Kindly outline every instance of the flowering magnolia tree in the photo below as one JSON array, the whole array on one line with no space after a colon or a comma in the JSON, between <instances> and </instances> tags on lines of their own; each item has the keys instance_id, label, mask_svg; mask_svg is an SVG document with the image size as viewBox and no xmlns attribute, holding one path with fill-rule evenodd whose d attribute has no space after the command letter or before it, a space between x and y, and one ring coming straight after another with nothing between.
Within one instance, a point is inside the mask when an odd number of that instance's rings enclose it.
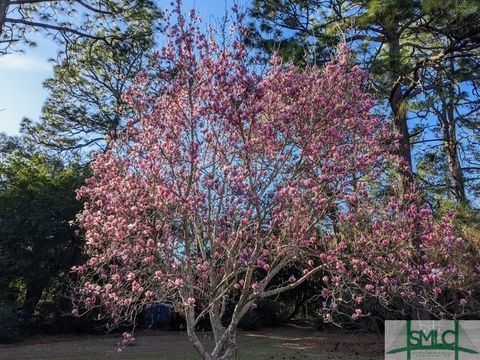
<instances>
[{"instance_id":1,"label":"flowering magnolia tree","mask_svg":"<svg viewBox=\"0 0 480 360\"><path fill-rule=\"evenodd\" d=\"M304 69L284 65L275 57L264 70L249 65L250 59L242 43L243 27L232 27L230 46L220 46L213 33L201 33L195 12L186 19L177 7L174 25L168 25L168 41L125 97L135 116L123 134L111 141L108 152L96 156L92 166L93 174L78 194L86 200L84 211L79 216L86 238L87 264L73 269L85 279L78 292L76 313L99 305L116 323L126 320L133 321L140 310L152 303L170 303L185 316L189 339L204 359L233 359L236 349L237 324L257 300L290 290L316 275L323 276L325 309L333 310L340 301L354 303L352 318L363 316L361 306L366 296L374 296L387 302L396 296L434 304L447 289L462 290L466 278L465 271L450 260L463 248L463 241L454 236L450 219L435 222L429 210L418 206L414 194L385 200L374 194L392 160L387 151L394 138L381 118L371 115L372 98L364 92L365 72L348 64L348 52L342 47L337 57L321 71L315 67ZM202 318L209 318L215 341L212 351L208 351L197 335L196 326ZM278 273L294 266L303 270L302 274L278 282ZM126 334L125 344L132 340L131 335Z\"/></svg>"}]
</instances>

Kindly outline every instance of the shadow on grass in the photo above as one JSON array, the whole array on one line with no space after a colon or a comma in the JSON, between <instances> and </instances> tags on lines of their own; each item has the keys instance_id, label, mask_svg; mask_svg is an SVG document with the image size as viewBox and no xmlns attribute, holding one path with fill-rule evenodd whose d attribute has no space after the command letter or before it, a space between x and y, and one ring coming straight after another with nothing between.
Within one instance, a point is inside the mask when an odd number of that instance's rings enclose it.
<instances>
[{"instance_id":1,"label":"shadow on grass","mask_svg":"<svg viewBox=\"0 0 480 360\"><path fill-rule=\"evenodd\" d=\"M199 358L191 346L185 333L175 332L145 332L136 334L137 341L122 352L117 352L116 347L119 337L114 335L96 336L55 336L42 337L11 345L0 345L0 360L101 360L105 359L122 360L195 360ZM378 360L383 359L383 338L376 336L326 333L307 328L282 327L254 332L241 332L239 336L239 345L238 360L268 360L272 359L285 360L313 359L324 360L330 359L349 360ZM207 343L212 344L212 335L205 332L202 336Z\"/></svg>"}]
</instances>

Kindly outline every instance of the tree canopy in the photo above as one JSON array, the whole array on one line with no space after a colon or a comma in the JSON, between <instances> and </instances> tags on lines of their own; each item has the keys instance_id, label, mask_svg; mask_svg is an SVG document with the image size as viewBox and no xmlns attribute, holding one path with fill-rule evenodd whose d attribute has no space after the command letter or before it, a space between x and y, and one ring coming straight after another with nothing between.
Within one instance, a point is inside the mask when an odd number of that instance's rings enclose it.
<instances>
[{"instance_id":1,"label":"tree canopy","mask_svg":"<svg viewBox=\"0 0 480 360\"><path fill-rule=\"evenodd\" d=\"M425 96L425 91L431 96L434 89L444 88L446 83L457 83L470 82L467 87L472 86L471 81L478 75L480 4L473 0L456 1L404 0L387 1L381 0L356 1L316 0L255 0L251 14L253 18L251 43L270 52L278 51L288 58L300 63L324 62L337 42L346 41L356 54L358 64L363 68L369 70L371 83L377 94L377 99L388 106L394 128L400 135L399 155L408 166L406 170L400 173L404 190L412 186L415 159L412 155L413 143L419 145L417 135L423 135L429 140L429 131L418 132L417 123L412 123L412 100ZM468 139L454 150L450 144L460 141L458 137L448 136L436 143L444 146L450 164L460 163L461 149L468 148ZM457 166L451 165L452 174L447 173L453 184L446 184L459 201L465 202L464 185L458 171L452 170ZM443 73L443 82L430 81L433 71ZM453 73L449 71L451 63L456 63ZM429 124L419 123L420 128L429 128ZM476 95L469 93L470 105ZM438 126L442 127L443 121L438 118ZM467 161L464 167L472 170ZM450 73L449 80L444 77Z\"/></svg>"},{"instance_id":2,"label":"tree canopy","mask_svg":"<svg viewBox=\"0 0 480 360\"><path fill-rule=\"evenodd\" d=\"M128 21L137 20L142 17L146 8L155 8L154 3L149 0L121 1L103 0L98 1L86 0L75 0L71 1L63 0L3 0L0 4L0 55L19 48L24 44L36 45L29 35L33 32L42 32L62 44L72 43L80 39L88 39L96 41L107 42L113 39L119 39L118 30L122 30Z\"/></svg>"},{"instance_id":3,"label":"tree canopy","mask_svg":"<svg viewBox=\"0 0 480 360\"><path fill-rule=\"evenodd\" d=\"M424 205L414 192L403 193L401 197L387 189L377 195L389 166L401 167L389 150L395 137L382 119L372 114L373 99L364 91L366 75L358 66L350 66L346 46L340 47L338 56L321 70L316 67L302 68L284 65L279 57L273 57L267 69L260 73L252 66L242 38L247 30L240 24L233 28L231 42L219 43L214 36L201 32L195 11L186 19L178 6L173 13L175 19L168 28L168 41L125 97L133 115L126 128L116 137L111 137L108 151L96 156L92 166L92 175L79 192L86 202L79 220L85 230L87 262L73 269L83 278L83 285L75 292L78 303L72 314L78 315L85 310L101 307L115 325L134 320L142 309L152 303L168 303L184 314L190 340L204 360L235 358L238 321L260 300L293 289L314 276L322 274L325 321L333 321L332 315L341 303L349 303L350 319L356 320L363 316L362 305L367 298L373 297L387 304L398 298L404 302L425 304L433 312L454 315L458 308L464 309L470 281L478 277L472 266L474 259L465 249L465 241L456 235L450 213L437 222L428 206ZM206 316L213 328L214 348L210 351L197 335L196 325ZM279 273L292 265L298 266L303 271L282 281L273 281ZM132 335L125 333L124 346L132 340ZM466 297L459 303L457 294Z\"/></svg>"},{"instance_id":4,"label":"tree canopy","mask_svg":"<svg viewBox=\"0 0 480 360\"><path fill-rule=\"evenodd\" d=\"M76 261L81 248L81 239L71 224L80 208L80 203L75 200L75 190L82 184L86 174L86 169L75 164L64 166L60 161L49 159L42 153L26 153L21 148L11 152L3 153L0 162L0 270L2 274L0 288L5 292L12 291L23 292L19 285L24 286L24 312L27 317L32 315L44 289L50 286L62 272L66 272Z\"/></svg>"}]
</instances>

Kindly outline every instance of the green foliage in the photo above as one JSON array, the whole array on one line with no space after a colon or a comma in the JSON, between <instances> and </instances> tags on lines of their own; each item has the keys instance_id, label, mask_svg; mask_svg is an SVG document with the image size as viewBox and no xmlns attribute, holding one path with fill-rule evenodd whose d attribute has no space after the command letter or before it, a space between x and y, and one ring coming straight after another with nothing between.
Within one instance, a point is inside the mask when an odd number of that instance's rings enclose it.
<instances>
[{"instance_id":1,"label":"green foliage","mask_svg":"<svg viewBox=\"0 0 480 360\"><path fill-rule=\"evenodd\" d=\"M408 164L413 164L412 171L416 172L427 192L432 191L430 198L449 198L452 192L458 202L466 202L466 193L475 203L480 193L478 157L479 153L479 135L478 116L480 109L478 98L480 51L480 3L476 0L350 0L346 1L330 0L254 0L252 10L251 43L267 53L277 51L287 59L301 64L324 62L339 42L346 42L354 53L359 65L370 72L370 83L375 92L382 115L391 117L393 127L401 136L399 155Z\"/></svg>"},{"instance_id":2,"label":"green foliage","mask_svg":"<svg viewBox=\"0 0 480 360\"><path fill-rule=\"evenodd\" d=\"M15 303L0 298L0 343L10 343L20 339L22 334L15 317L16 311Z\"/></svg>"},{"instance_id":3,"label":"green foliage","mask_svg":"<svg viewBox=\"0 0 480 360\"><path fill-rule=\"evenodd\" d=\"M85 39L108 43L113 40L126 39L125 33L119 34L120 29L124 29L131 23L142 21L148 14L150 9L155 8L154 0L58 0L54 1L48 0L24 0L20 1L0 1L0 55L19 49L26 44L33 47L37 45L29 35L40 32L63 47Z\"/></svg>"},{"instance_id":4,"label":"green foliage","mask_svg":"<svg viewBox=\"0 0 480 360\"><path fill-rule=\"evenodd\" d=\"M0 301L7 301L17 312L21 309L21 323L36 314L44 321L60 323L61 328L72 327L59 320L59 312L68 310L69 302L57 295L66 289L65 277L70 267L81 262L82 237L77 228L71 224L81 207L75 196L75 190L83 185L87 170L82 157L92 150L104 150L106 135L114 136L121 130L128 115L124 108L122 96L151 57L161 13L155 2L149 0L121 1L102 0L95 3L88 16L77 22L72 22L69 16L83 12L82 4L93 5L88 1L80 3L67 1L49 2L26 2L24 12L33 18L47 16L40 19L38 29L48 30L42 24L61 24L63 28L59 37L62 48L55 61L54 76L43 84L49 92L39 123L25 119L21 127L22 137L15 138L0 135L0 274ZM28 43L28 32L36 27L23 26L8 34ZM10 15L21 15L13 5L9 9ZM70 31L79 29L83 32L75 34ZM4 34L0 23L0 36Z\"/></svg>"},{"instance_id":5,"label":"green foliage","mask_svg":"<svg viewBox=\"0 0 480 360\"><path fill-rule=\"evenodd\" d=\"M422 185L424 195L430 204L437 204L437 203L447 199L451 199L451 195L448 190L449 182L450 184L448 165L446 161L445 154L440 150L432 149L432 150L421 152L417 158L416 170L418 182Z\"/></svg>"},{"instance_id":6,"label":"green foliage","mask_svg":"<svg viewBox=\"0 0 480 360\"><path fill-rule=\"evenodd\" d=\"M80 238L71 224L80 208L80 204L75 199L75 191L83 182L86 175L85 168L74 164L67 166L57 159L50 159L38 152L29 154L21 150L17 150L2 157L0 163L0 274L0 289L2 294L14 293L12 301L23 299L27 313L33 313L44 289L52 284L62 272L66 271L72 264L78 251Z\"/></svg>"},{"instance_id":7,"label":"green foliage","mask_svg":"<svg viewBox=\"0 0 480 360\"><path fill-rule=\"evenodd\" d=\"M160 11L150 2L145 2L145 6L131 10L123 28L104 28L103 30L112 40L108 42L99 41L92 39L82 39L70 44L64 53L60 54L58 62L54 67L54 76L43 84L50 94L43 108L41 122L33 123L29 120L23 120L22 129L34 142L55 150L76 152L101 148L105 146L105 135L114 136L124 125L127 115L122 97L133 81L146 65L152 54L157 23L161 15Z\"/></svg>"}]
</instances>

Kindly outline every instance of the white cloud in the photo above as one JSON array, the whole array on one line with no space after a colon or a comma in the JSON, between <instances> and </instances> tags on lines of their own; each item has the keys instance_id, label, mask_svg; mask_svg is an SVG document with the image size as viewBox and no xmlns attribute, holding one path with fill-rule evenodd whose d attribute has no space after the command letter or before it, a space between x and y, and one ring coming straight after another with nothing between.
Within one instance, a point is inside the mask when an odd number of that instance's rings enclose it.
<instances>
[{"instance_id":1,"label":"white cloud","mask_svg":"<svg viewBox=\"0 0 480 360\"><path fill-rule=\"evenodd\" d=\"M0 69L8 70L12 70L34 72L43 72L50 71L51 67L46 60L41 60L37 58L23 54L8 54L6 55L0 56Z\"/></svg>"}]
</instances>

